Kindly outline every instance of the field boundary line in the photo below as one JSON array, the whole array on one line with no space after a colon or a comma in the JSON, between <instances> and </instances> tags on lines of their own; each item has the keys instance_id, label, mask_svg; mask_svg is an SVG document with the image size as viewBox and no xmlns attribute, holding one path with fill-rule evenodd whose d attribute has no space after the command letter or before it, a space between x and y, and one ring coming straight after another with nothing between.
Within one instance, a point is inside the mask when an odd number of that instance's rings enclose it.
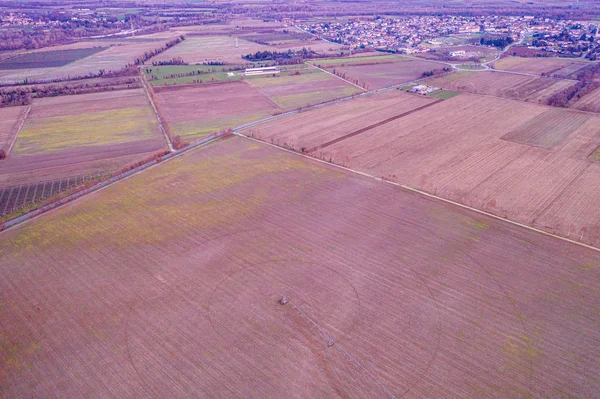
<instances>
[{"instance_id":1,"label":"field boundary line","mask_svg":"<svg viewBox=\"0 0 600 399\"><path fill-rule=\"evenodd\" d=\"M152 107L159 126L160 131L163 133L169 149L171 153L175 150L172 144L171 139L168 134L158 110L154 100L154 96L150 92L151 88L148 87L149 84L146 79L144 72L140 68L139 72L143 87L147 97Z\"/></svg>"},{"instance_id":2,"label":"field boundary line","mask_svg":"<svg viewBox=\"0 0 600 399\"><path fill-rule=\"evenodd\" d=\"M376 180L417 194L434 199L493 218L519 227L580 246L599 252L600 248L564 237L550 232L509 219L466 205L415 188L391 181L362 172L343 166L339 165L301 153L252 137L243 135L234 131L234 135L254 141L303 157L356 174Z\"/></svg>"},{"instance_id":3,"label":"field boundary line","mask_svg":"<svg viewBox=\"0 0 600 399\"><path fill-rule=\"evenodd\" d=\"M319 70L328 74L344 81L364 91L364 92L368 92L368 90L341 77L330 72L326 71L326 70L316 66L316 65L311 64L306 61L305 60L305 64L309 65Z\"/></svg>"},{"instance_id":4,"label":"field boundary line","mask_svg":"<svg viewBox=\"0 0 600 399\"><path fill-rule=\"evenodd\" d=\"M438 99L434 101L405 112L386 119L355 131L348 134L319 145L305 152L310 153L325 148L349 138L353 137L357 135L378 127L411 114L419 111L444 101L443 99Z\"/></svg>"},{"instance_id":5,"label":"field boundary line","mask_svg":"<svg viewBox=\"0 0 600 399\"><path fill-rule=\"evenodd\" d=\"M154 159L146 163L111 178L98 183L91 187L74 193L64 198L47 205L37 208L23 215L0 224L0 234L13 228L33 220L50 212L61 208L89 195L102 190L105 188L127 179L162 163L180 156L187 152L206 145L230 135L228 132L218 132L179 150L175 150L157 159Z\"/></svg>"},{"instance_id":6,"label":"field boundary line","mask_svg":"<svg viewBox=\"0 0 600 399\"><path fill-rule=\"evenodd\" d=\"M16 127L16 132L12 141L6 153L7 156L9 156L13 147L17 140L17 138L24 125L24 124L27 119L32 107L30 104L22 116L23 117L18 120Z\"/></svg>"}]
</instances>

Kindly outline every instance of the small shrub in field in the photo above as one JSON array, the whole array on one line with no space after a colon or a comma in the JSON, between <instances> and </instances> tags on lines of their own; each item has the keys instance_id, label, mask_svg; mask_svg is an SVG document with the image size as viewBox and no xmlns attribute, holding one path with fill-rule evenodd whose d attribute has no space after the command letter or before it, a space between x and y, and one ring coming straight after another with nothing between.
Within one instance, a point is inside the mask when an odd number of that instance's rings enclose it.
<instances>
[{"instance_id":1,"label":"small shrub in field","mask_svg":"<svg viewBox=\"0 0 600 399\"><path fill-rule=\"evenodd\" d=\"M7 155L5 151L6 150L0 149L0 160L6 159Z\"/></svg>"}]
</instances>

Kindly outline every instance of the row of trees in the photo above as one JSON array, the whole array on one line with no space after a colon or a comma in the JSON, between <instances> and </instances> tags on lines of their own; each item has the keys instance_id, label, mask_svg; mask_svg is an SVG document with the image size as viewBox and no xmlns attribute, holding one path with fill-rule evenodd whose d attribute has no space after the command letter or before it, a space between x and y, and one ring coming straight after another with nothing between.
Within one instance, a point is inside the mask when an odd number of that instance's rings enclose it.
<instances>
[{"instance_id":1,"label":"row of trees","mask_svg":"<svg viewBox=\"0 0 600 399\"><path fill-rule=\"evenodd\" d=\"M423 72L420 76L420 78L437 77L439 77L443 75L452 71L452 68L448 67L444 67L439 69L435 69L428 71Z\"/></svg>"},{"instance_id":2,"label":"row of trees","mask_svg":"<svg viewBox=\"0 0 600 399\"><path fill-rule=\"evenodd\" d=\"M303 48L300 50L295 51L289 50L285 52L269 51L258 51L252 54L247 54L242 57L247 60L253 62L270 61L274 61L280 64L289 64L302 63L306 59L320 58L324 56L310 49Z\"/></svg>"},{"instance_id":3,"label":"row of trees","mask_svg":"<svg viewBox=\"0 0 600 399\"><path fill-rule=\"evenodd\" d=\"M0 107L18 106L30 104L33 98L54 97L62 95L66 95L81 94L108 91L137 88L141 87L139 80L135 76L121 79L91 82L81 81L77 81L70 83L21 86L0 89Z\"/></svg>"},{"instance_id":4,"label":"row of trees","mask_svg":"<svg viewBox=\"0 0 600 399\"><path fill-rule=\"evenodd\" d=\"M154 66L178 65L188 65L188 63L184 61L181 57L175 57L169 60L159 61L153 61L152 64Z\"/></svg>"},{"instance_id":5,"label":"row of trees","mask_svg":"<svg viewBox=\"0 0 600 399\"><path fill-rule=\"evenodd\" d=\"M484 37L480 38L479 43L482 45L489 46L493 46L499 48L503 48L513 43L514 41L513 37L508 36L506 37Z\"/></svg>"},{"instance_id":6,"label":"row of trees","mask_svg":"<svg viewBox=\"0 0 600 399\"><path fill-rule=\"evenodd\" d=\"M161 47L158 48L151 51L147 51L142 55L138 57L134 60L134 65L142 65L151 58L182 42L185 40L185 36L181 35L180 36L166 43Z\"/></svg>"},{"instance_id":7,"label":"row of trees","mask_svg":"<svg viewBox=\"0 0 600 399\"><path fill-rule=\"evenodd\" d=\"M599 88L600 88L600 82L595 80L600 79L600 64L593 64L586 67L577 74L577 78L578 82L574 85L568 87L563 90L552 95L548 100L548 105L559 107L567 107L571 101L576 101L587 94Z\"/></svg>"}]
</instances>

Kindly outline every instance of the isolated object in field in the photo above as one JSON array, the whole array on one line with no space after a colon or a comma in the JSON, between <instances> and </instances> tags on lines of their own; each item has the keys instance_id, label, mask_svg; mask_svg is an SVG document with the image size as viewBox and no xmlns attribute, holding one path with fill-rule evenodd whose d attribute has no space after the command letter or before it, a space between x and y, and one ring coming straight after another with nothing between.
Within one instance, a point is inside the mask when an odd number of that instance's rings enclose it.
<instances>
[{"instance_id":1,"label":"isolated object in field","mask_svg":"<svg viewBox=\"0 0 600 399\"><path fill-rule=\"evenodd\" d=\"M426 94L439 90L439 88L425 85L416 85L410 89L410 92L418 94L426 95Z\"/></svg>"},{"instance_id":2,"label":"isolated object in field","mask_svg":"<svg viewBox=\"0 0 600 399\"><path fill-rule=\"evenodd\" d=\"M282 305L286 305L289 301L287 297L285 296L283 296L279 301L280 304Z\"/></svg>"}]
</instances>

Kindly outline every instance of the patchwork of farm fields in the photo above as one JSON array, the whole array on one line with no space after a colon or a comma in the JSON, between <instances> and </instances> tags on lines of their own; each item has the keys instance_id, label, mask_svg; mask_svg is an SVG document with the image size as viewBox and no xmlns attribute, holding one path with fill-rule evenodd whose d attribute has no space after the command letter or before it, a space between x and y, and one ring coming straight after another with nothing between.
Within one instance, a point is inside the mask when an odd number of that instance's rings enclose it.
<instances>
[{"instance_id":1,"label":"patchwork of farm fields","mask_svg":"<svg viewBox=\"0 0 600 399\"><path fill-rule=\"evenodd\" d=\"M600 143L600 117L589 113L553 108L492 97L463 94L381 124L374 124L386 118L375 114L372 107L366 106L361 110L351 108L348 103L329 106L328 111L314 110L253 127L244 134L298 149L313 149L312 155L379 177L383 177L503 217L594 245L600 245L600 215L595 204L600 196L600 165L590 157ZM376 126L339 140L336 131L351 132L356 130L356 120L367 119ZM341 122L331 131L325 128L332 114ZM376 101L377 95L359 100L364 102Z\"/></svg>"},{"instance_id":2,"label":"patchwork of farm fields","mask_svg":"<svg viewBox=\"0 0 600 399\"><path fill-rule=\"evenodd\" d=\"M482 71L480 72L461 72L447 75L443 77L427 80L426 84L458 91L476 94L483 94L538 103L545 104L548 98L554 94L576 83L572 81L512 74L489 71Z\"/></svg>"},{"instance_id":3,"label":"patchwork of farm fields","mask_svg":"<svg viewBox=\"0 0 600 399\"><path fill-rule=\"evenodd\" d=\"M157 122L144 92L140 89L110 92L36 99L33 104L8 158L2 162L0 170L0 188L32 184L41 184L45 182L101 174L108 174L143 156L166 147L165 139L159 131Z\"/></svg>"},{"instance_id":4,"label":"patchwork of farm fields","mask_svg":"<svg viewBox=\"0 0 600 399\"><path fill-rule=\"evenodd\" d=\"M312 64L325 68L330 71L342 76L346 79L370 90L378 89L393 85L408 82L420 78L422 73L445 67L441 64L423 60L419 60L393 55L383 55L385 56L362 57L327 59L311 60Z\"/></svg>"},{"instance_id":5,"label":"patchwork of farm fields","mask_svg":"<svg viewBox=\"0 0 600 399\"><path fill-rule=\"evenodd\" d=\"M3 70L0 66L0 83L20 83L26 79L42 81L71 78L91 74L95 74L102 70L106 72L117 71L134 61L136 57L160 47L174 35L170 34L158 40L144 41L133 41L129 39L125 39L102 42L92 40L71 45L57 46L52 50L42 49L17 57L25 57L26 62L19 64L19 69ZM57 60L53 53L63 54ZM13 59L5 61L9 66ZM14 58L15 62L20 58Z\"/></svg>"},{"instance_id":6,"label":"patchwork of farm fields","mask_svg":"<svg viewBox=\"0 0 600 399\"><path fill-rule=\"evenodd\" d=\"M0 70L7 69L11 70L18 69L46 68L59 67L86 57L93 55L106 49L106 47L91 47L87 48L32 52L17 55L14 57L0 61Z\"/></svg>"},{"instance_id":7,"label":"patchwork of farm fields","mask_svg":"<svg viewBox=\"0 0 600 399\"><path fill-rule=\"evenodd\" d=\"M233 82L221 84L155 88L155 97L162 114L169 125L173 133L187 139L199 138L223 129L236 126L272 115L279 112L279 108L263 94L258 90L243 82Z\"/></svg>"},{"instance_id":8,"label":"patchwork of farm fields","mask_svg":"<svg viewBox=\"0 0 600 399\"><path fill-rule=\"evenodd\" d=\"M1 396L228 397L451 397L460 396L521 397L594 396L600 389L599 358L600 316L592 304L599 302L600 267L597 252L430 199L237 136L184 155L2 234L0 281L0 330L9 350L0 351L0 392ZM288 304L277 303L285 295Z\"/></svg>"},{"instance_id":9,"label":"patchwork of farm fields","mask_svg":"<svg viewBox=\"0 0 600 399\"><path fill-rule=\"evenodd\" d=\"M202 137L225 128L238 126L286 111L308 106L360 93L361 89L318 69L302 64L296 69L277 76L265 75L245 77L243 81L226 82L207 85L203 84L159 87L155 88L156 98L161 112L174 134L186 139L192 139Z\"/></svg>"},{"instance_id":10,"label":"patchwork of farm fields","mask_svg":"<svg viewBox=\"0 0 600 399\"><path fill-rule=\"evenodd\" d=\"M296 69L292 72L287 72L282 75L271 77L268 75L260 77L247 77L246 82L256 88L269 98L283 110L285 111L317 104L339 98L350 96L362 92L363 90L327 73L315 68L305 65L304 68Z\"/></svg>"},{"instance_id":11,"label":"patchwork of farm fields","mask_svg":"<svg viewBox=\"0 0 600 399\"><path fill-rule=\"evenodd\" d=\"M200 64L204 62L223 62L237 64L243 63L242 55L253 53L260 51L271 51L276 50L269 46L260 44L230 36L205 36L201 37L191 37L180 44L152 58L155 62L168 61L174 58L181 58L188 63L193 64Z\"/></svg>"}]
</instances>

